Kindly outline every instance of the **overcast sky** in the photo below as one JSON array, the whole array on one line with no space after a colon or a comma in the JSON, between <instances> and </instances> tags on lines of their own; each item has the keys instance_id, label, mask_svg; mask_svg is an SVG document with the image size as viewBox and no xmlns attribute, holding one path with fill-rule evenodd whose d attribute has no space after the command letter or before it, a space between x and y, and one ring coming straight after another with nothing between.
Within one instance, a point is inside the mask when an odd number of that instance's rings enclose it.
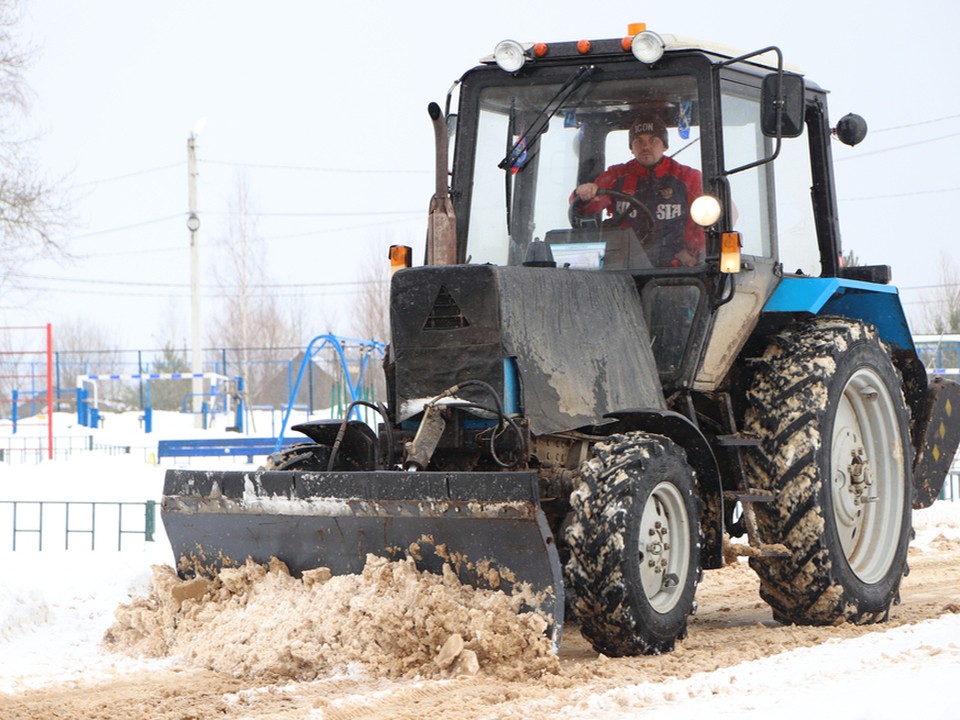
<instances>
[{"instance_id":1,"label":"overcast sky","mask_svg":"<svg viewBox=\"0 0 960 720\"><path fill-rule=\"evenodd\" d=\"M959 268L951 209L960 202L960 94L958 90L960 4L952 0L927 1L910 7L888 0L868 3L672 2L543 2L422 3L220 0L25 0L27 14L19 34L40 53L27 78L35 96L30 121L44 133L37 147L39 161L51 176L65 177L74 194L77 222L62 237L76 258L71 264L34 264L19 303L29 309L7 313L7 322L92 322L125 348L154 348L169 339L187 345L190 332L190 276L187 213L187 138L205 120L197 137L205 320L218 312L215 268L224 264L228 212L244 182L256 231L266 250L265 281L276 284L275 293L302 306L307 340L326 331L350 337L355 331L353 306L365 264L385 262L389 244L422 244L433 181L432 131L425 108L430 101L443 101L450 84L504 38L557 41L622 36L629 22L645 21L651 30L712 39L750 51L774 43L813 81L828 89L833 120L852 110L865 116L872 132L856 149L834 143L843 244L866 264L890 264L914 326L942 279L943 258L951 254Z\"/></svg>"}]
</instances>

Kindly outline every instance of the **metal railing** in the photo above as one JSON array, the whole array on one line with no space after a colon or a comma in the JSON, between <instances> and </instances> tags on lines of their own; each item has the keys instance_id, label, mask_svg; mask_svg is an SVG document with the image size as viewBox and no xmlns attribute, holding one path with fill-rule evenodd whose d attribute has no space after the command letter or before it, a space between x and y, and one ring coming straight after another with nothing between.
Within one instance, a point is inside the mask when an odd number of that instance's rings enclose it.
<instances>
[{"instance_id":1,"label":"metal railing","mask_svg":"<svg viewBox=\"0 0 960 720\"><path fill-rule=\"evenodd\" d=\"M960 464L955 463L946 477L938 499L940 500L957 501L960 496Z\"/></svg>"},{"instance_id":2,"label":"metal railing","mask_svg":"<svg viewBox=\"0 0 960 720\"><path fill-rule=\"evenodd\" d=\"M44 550L44 532L48 538L54 533L62 540L64 549L69 550L71 538L78 535L88 537L91 551L97 548L97 538L105 535L116 535L117 550L122 550L124 536L142 535L145 542L153 542L156 529L156 501L134 502L100 501L49 501L0 500L0 505L10 509L10 514L0 518L0 527L6 526L12 537L12 550L16 552L19 536L33 536L37 538L36 549ZM133 516L138 518L137 527L130 528ZM137 507L137 511L124 510Z\"/></svg>"},{"instance_id":3,"label":"metal railing","mask_svg":"<svg viewBox=\"0 0 960 720\"><path fill-rule=\"evenodd\" d=\"M110 456L133 455L142 454L145 461L149 460L149 453L155 453L156 445L145 446L119 445L96 442L93 436L79 435L54 436L54 446L53 459L65 460L75 455L92 452ZM47 443L47 438L35 436L9 436L0 438L0 463L10 464L37 464L47 459L49 455Z\"/></svg>"}]
</instances>

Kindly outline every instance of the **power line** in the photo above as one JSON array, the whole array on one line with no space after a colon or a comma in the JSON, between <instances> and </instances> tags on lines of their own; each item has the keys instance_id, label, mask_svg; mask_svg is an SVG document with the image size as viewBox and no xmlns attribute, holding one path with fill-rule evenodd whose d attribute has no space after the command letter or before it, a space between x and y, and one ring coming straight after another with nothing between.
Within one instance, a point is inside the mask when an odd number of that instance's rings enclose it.
<instances>
[{"instance_id":1,"label":"power line","mask_svg":"<svg viewBox=\"0 0 960 720\"><path fill-rule=\"evenodd\" d=\"M19 290L43 293L54 291L58 294L68 294L84 296L115 297L143 299L174 299L191 300L190 291L180 292L129 292L102 290L59 288L28 286L18 286ZM297 293L275 292L250 295L250 299L281 298L308 298L341 296L355 294L364 290L360 287L338 289L334 288L313 292L301 292ZM223 291L201 293L204 299L224 300Z\"/></svg>"},{"instance_id":2,"label":"power line","mask_svg":"<svg viewBox=\"0 0 960 720\"><path fill-rule=\"evenodd\" d=\"M415 210L400 210L366 211L322 212L267 212L245 211L245 215L251 217L344 217L401 215L424 214L422 209ZM209 211L201 214L209 216L235 216L237 212L225 211Z\"/></svg>"},{"instance_id":3,"label":"power line","mask_svg":"<svg viewBox=\"0 0 960 720\"><path fill-rule=\"evenodd\" d=\"M255 212L247 212L247 216L264 217L291 217L295 218L328 217L382 217L404 215L425 215L422 209L415 210L336 212L285 213ZM60 239L65 242L110 234L167 222L176 219L185 219L187 212L179 213L132 224L99 230ZM287 235L263 238L265 240L321 234L371 227L381 226L385 223L370 223L367 224L329 230L318 230L295 235ZM237 214L227 211L206 211L200 213L201 217L208 216L231 216Z\"/></svg>"},{"instance_id":4,"label":"power line","mask_svg":"<svg viewBox=\"0 0 960 720\"><path fill-rule=\"evenodd\" d=\"M948 139L955 137L960 136L960 132L921 140L896 146L858 153L858 154L836 159L836 163L859 159L867 156L879 154L930 143Z\"/></svg>"},{"instance_id":5,"label":"power line","mask_svg":"<svg viewBox=\"0 0 960 720\"><path fill-rule=\"evenodd\" d=\"M79 188L97 185L131 178L147 174L150 174L175 168L179 168L184 166L186 162L181 162L134 171L124 174L78 183L75 187Z\"/></svg>"},{"instance_id":6,"label":"power line","mask_svg":"<svg viewBox=\"0 0 960 720\"><path fill-rule=\"evenodd\" d=\"M165 222L175 219L186 217L186 213L179 213L124 226L95 231L61 239L64 241L70 241L130 230L151 225L159 224Z\"/></svg>"},{"instance_id":7,"label":"power line","mask_svg":"<svg viewBox=\"0 0 960 720\"><path fill-rule=\"evenodd\" d=\"M957 290L958 288L957 283L940 283L936 284L919 286L901 287L897 287L900 292L906 291L933 290L940 290L944 289Z\"/></svg>"},{"instance_id":8,"label":"power line","mask_svg":"<svg viewBox=\"0 0 960 720\"><path fill-rule=\"evenodd\" d=\"M251 163L201 159L202 162L207 164L260 169L285 170L305 172L312 172L346 174L422 174L429 175L434 171L426 170L400 169L384 169L338 168L268 164Z\"/></svg>"},{"instance_id":9,"label":"power line","mask_svg":"<svg viewBox=\"0 0 960 720\"><path fill-rule=\"evenodd\" d=\"M912 123L873 130L870 132L874 133L878 133L912 128L960 118L960 114L956 114L947 116L919 121Z\"/></svg>"},{"instance_id":10,"label":"power line","mask_svg":"<svg viewBox=\"0 0 960 720\"><path fill-rule=\"evenodd\" d=\"M926 190L922 191L906 192L892 194L869 196L846 198L840 198L840 202L849 202L873 200L884 199L895 199L913 196L918 196L934 194L939 194L960 191L960 187L955 187L951 188L947 188Z\"/></svg>"},{"instance_id":11,"label":"power line","mask_svg":"<svg viewBox=\"0 0 960 720\"><path fill-rule=\"evenodd\" d=\"M21 275L26 280L66 283L121 286L184 289L190 288L190 283L152 282L146 281L118 280L108 280L88 278L75 278L44 275ZM387 284L388 280L360 280L356 281L346 281L295 283L286 282L278 283L250 283L245 287L258 289L282 288L286 289L305 288L322 288L346 286L362 286ZM207 289L226 290L236 289L238 285L203 285Z\"/></svg>"}]
</instances>

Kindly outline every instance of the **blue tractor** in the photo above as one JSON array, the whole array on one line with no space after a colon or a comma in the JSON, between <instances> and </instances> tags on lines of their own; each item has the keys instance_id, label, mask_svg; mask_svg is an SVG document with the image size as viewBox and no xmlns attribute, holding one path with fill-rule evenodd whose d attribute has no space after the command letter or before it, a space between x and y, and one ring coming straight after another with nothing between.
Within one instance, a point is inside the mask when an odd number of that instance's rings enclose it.
<instances>
[{"instance_id":1,"label":"blue tractor","mask_svg":"<svg viewBox=\"0 0 960 720\"><path fill-rule=\"evenodd\" d=\"M703 569L720 568L731 549L748 557L777 621L802 624L868 623L886 620L906 569L912 510L934 502L960 441L960 388L953 382L927 380L888 266L843 267L830 143L863 141L867 124L855 114L830 123L826 92L785 63L775 46L748 53L635 27L624 38L556 43L504 43L456 82L445 106L429 105L436 136L437 188L430 205L425 264L396 271L391 288L391 341L384 367L389 391L377 429L350 419L308 422L297 427L310 441L275 454L259 471L167 471L162 515L175 552L212 572L225 563L281 558L294 573L324 565L336 574L359 572L368 554L412 557L426 571L450 566L465 583L523 595L527 608L543 614L555 642L570 615L596 650L612 656L665 652L685 634ZM644 164L641 153L664 147L655 164Z\"/></svg>"}]
</instances>

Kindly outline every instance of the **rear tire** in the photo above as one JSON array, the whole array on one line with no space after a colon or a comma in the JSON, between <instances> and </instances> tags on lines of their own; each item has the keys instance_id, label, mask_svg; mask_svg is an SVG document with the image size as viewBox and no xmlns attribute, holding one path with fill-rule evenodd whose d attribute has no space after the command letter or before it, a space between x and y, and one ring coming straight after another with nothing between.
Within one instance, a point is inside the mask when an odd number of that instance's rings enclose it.
<instances>
[{"instance_id":1,"label":"rear tire","mask_svg":"<svg viewBox=\"0 0 960 720\"><path fill-rule=\"evenodd\" d=\"M700 576L699 559L701 540L694 474L682 450L666 438L642 433L614 436L594 447L594 457L582 465L582 484L571 494L572 520L564 536L571 555L565 567L566 584L573 590L570 606L584 636L597 651L613 657L663 653L672 650L677 639L685 637L688 617L695 609L695 592Z\"/></svg>"},{"instance_id":2,"label":"rear tire","mask_svg":"<svg viewBox=\"0 0 960 720\"><path fill-rule=\"evenodd\" d=\"M823 317L791 327L776 337L764 356L748 396L745 429L761 438L761 445L748 454L747 467L753 484L773 492L776 502L754 506L762 540L785 545L792 557L750 559L761 580L761 596L773 609L775 619L787 623L823 625L847 621L862 624L886 620L907 568L907 551L911 529L911 469L912 459L907 410L898 373L873 326L841 318Z\"/></svg>"}]
</instances>

